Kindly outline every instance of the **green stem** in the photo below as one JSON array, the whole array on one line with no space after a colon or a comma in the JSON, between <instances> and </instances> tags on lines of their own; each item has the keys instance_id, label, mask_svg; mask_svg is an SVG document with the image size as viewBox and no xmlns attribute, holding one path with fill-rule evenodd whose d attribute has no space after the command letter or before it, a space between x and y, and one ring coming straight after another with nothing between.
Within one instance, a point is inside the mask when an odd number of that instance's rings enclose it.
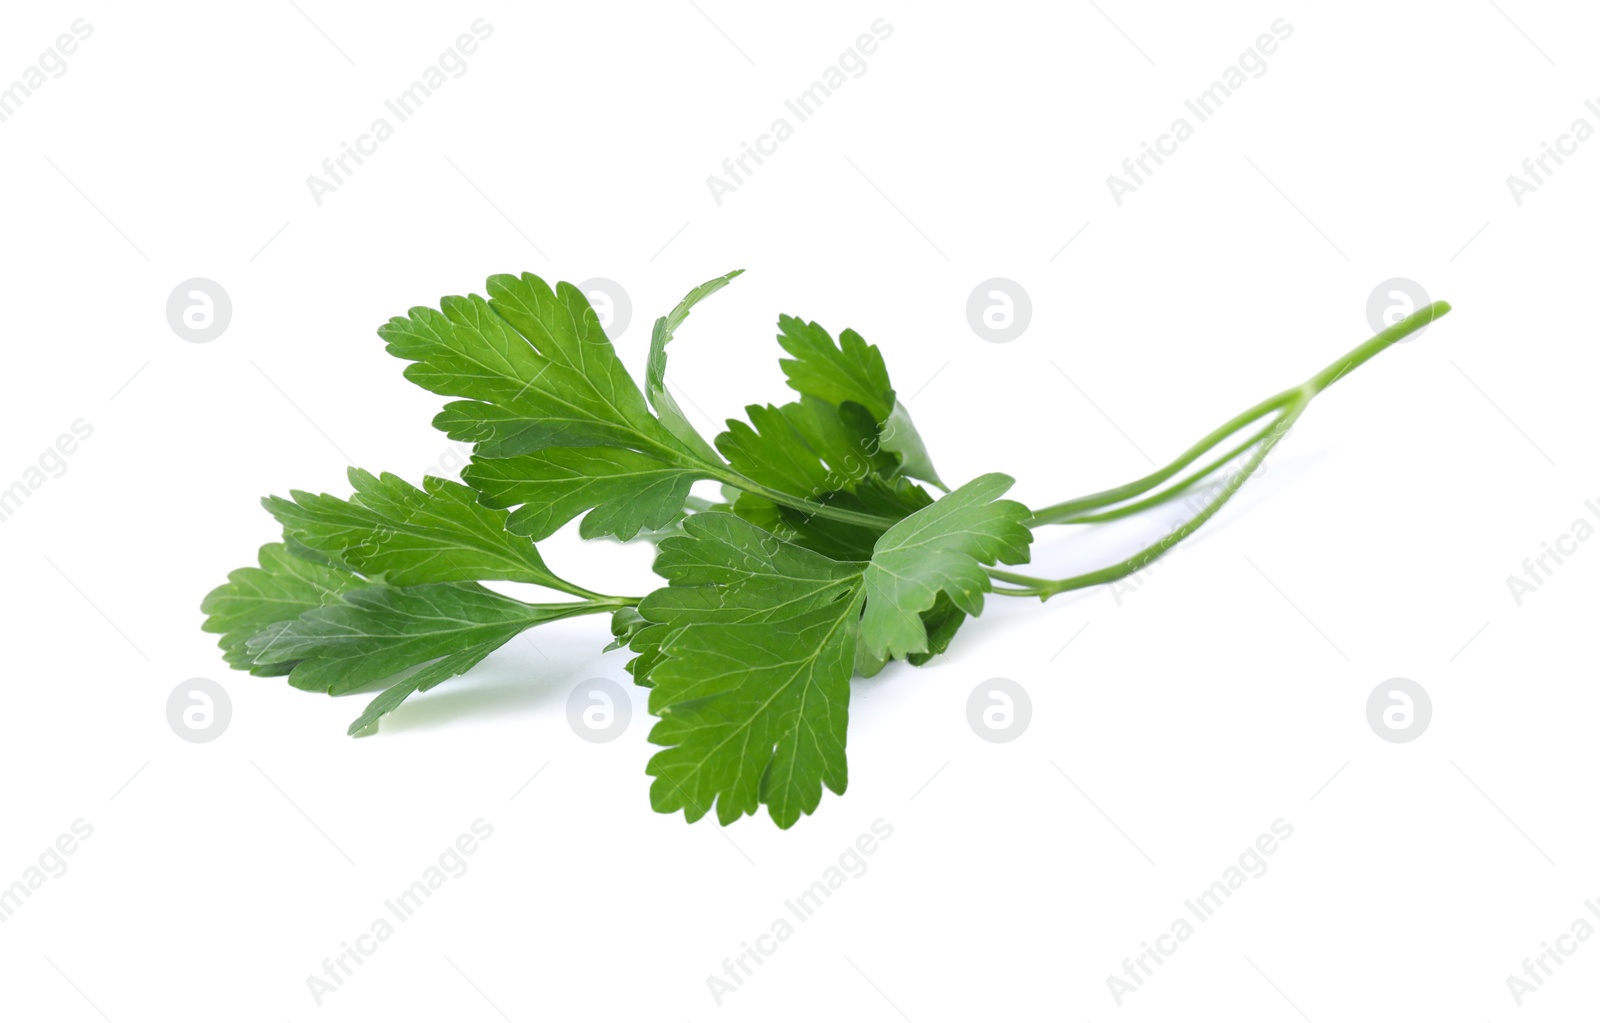
<instances>
[{"instance_id":1,"label":"green stem","mask_svg":"<svg viewBox=\"0 0 1600 1023\"><path fill-rule=\"evenodd\" d=\"M1105 520L1146 508L1177 495L1255 443L1259 446L1200 512L1155 543L1117 563L1095 571L1061 579L1051 580L991 569L990 578L1011 585L994 592L1047 599L1056 593L1112 582L1141 571L1203 525L1234 496L1318 394L1369 359L1450 311L1448 303L1436 302L1384 330L1309 378L1305 383L1268 398L1218 427L1165 467L1130 484L1045 508L1035 514L1032 525ZM1148 493L1206 454L1242 428L1273 412L1279 413L1269 428L1186 480L1141 502L1093 515L1084 514Z\"/></svg>"},{"instance_id":2,"label":"green stem","mask_svg":"<svg viewBox=\"0 0 1600 1023\"><path fill-rule=\"evenodd\" d=\"M894 524L894 519L829 506L823 503L784 493L759 483L729 468L702 463L699 467L714 474L714 478L751 494L762 497L776 504L820 518L879 529L885 529Z\"/></svg>"},{"instance_id":3,"label":"green stem","mask_svg":"<svg viewBox=\"0 0 1600 1023\"><path fill-rule=\"evenodd\" d=\"M597 594L580 602L567 604L544 604L524 602L530 607L538 610L565 609L572 615L577 615L615 611L623 607L632 607L640 603L643 597L609 596ZM541 619L533 624L539 624L549 619Z\"/></svg>"},{"instance_id":4,"label":"green stem","mask_svg":"<svg viewBox=\"0 0 1600 1023\"><path fill-rule=\"evenodd\" d=\"M1066 519L1058 520L1058 524L1086 524L1113 521L1164 503L1190 490L1224 466L1262 440L1274 427L1269 425L1266 429L1256 433L1181 481L1135 502L1099 512L1089 512Z\"/></svg>"},{"instance_id":5,"label":"green stem","mask_svg":"<svg viewBox=\"0 0 1600 1023\"><path fill-rule=\"evenodd\" d=\"M555 590L577 597L589 602L604 602L628 599L610 596L593 591L579 585L568 582L552 575L551 580L544 584Z\"/></svg>"},{"instance_id":6,"label":"green stem","mask_svg":"<svg viewBox=\"0 0 1600 1023\"><path fill-rule=\"evenodd\" d=\"M1448 313L1452 309L1447 302L1438 301L1393 324L1314 375L1302 386L1309 389L1309 396L1315 396L1351 371L1394 344L1402 340Z\"/></svg>"},{"instance_id":7,"label":"green stem","mask_svg":"<svg viewBox=\"0 0 1600 1023\"><path fill-rule=\"evenodd\" d=\"M1219 493L1194 516L1159 540L1120 562L1091 572L1055 580L1042 579L1008 572L989 571L990 577L1019 587L1000 592L1020 596L1036 596L1044 600L1058 593L1113 582L1143 570L1197 530L1234 496L1286 433L1308 402L1300 402L1287 410L1250 457L1228 480Z\"/></svg>"},{"instance_id":8,"label":"green stem","mask_svg":"<svg viewBox=\"0 0 1600 1023\"><path fill-rule=\"evenodd\" d=\"M1333 383L1380 352L1446 314L1451 309L1447 302L1435 302L1387 328L1330 364L1301 385L1271 396L1225 422L1192 445L1172 462L1150 474L1123 485L1039 509L1030 525L1062 524L1078 521L1081 513L1101 510L1126 500L1146 494L1175 476L1237 432L1270 414L1314 397Z\"/></svg>"},{"instance_id":9,"label":"green stem","mask_svg":"<svg viewBox=\"0 0 1600 1023\"><path fill-rule=\"evenodd\" d=\"M698 456L661 447L663 460L682 468L693 470L706 479L716 480L784 507L806 513L810 516L883 530L894 524L894 519L829 506L823 503L789 494L764 485L740 473L724 463L708 461Z\"/></svg>"},{"instance_id":10,"label":"green stem","mask_svg":"<svg viewBox=\"0 0 1600 1023\"><path fill-rule=\"evenodd\" d=\"M1028 525L1063 524L1074 521L1081 513L1098 510L1144 494L1172 478L1240 430L1268 415L1281 410L1296 400L1301 392L1296 388L1273 395L1223 423L1191 446L1169 464L1145 476L1118 487L1090 494L1038 510Z\"/></svg>"}]
</instances>

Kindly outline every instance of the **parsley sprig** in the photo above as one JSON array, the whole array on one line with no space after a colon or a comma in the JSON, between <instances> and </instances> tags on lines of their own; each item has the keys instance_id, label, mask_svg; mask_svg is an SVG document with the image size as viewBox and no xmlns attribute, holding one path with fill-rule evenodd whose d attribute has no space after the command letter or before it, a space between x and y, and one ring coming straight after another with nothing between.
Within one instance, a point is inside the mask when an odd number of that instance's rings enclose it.
<instances>
[{"instance_id":1,"label":"parsley sprig","mask_svg":"<svg viewBox=\"0 0 1600 1023\"><path fill-rule=\"evenodd\" d=\"M419 488L395 476L350 469L350 497L296 491L263 500L283 535L206 597L201 606L230 666L333 695L386 683L349 731L365 735L406 699L463 673L526 629L578 615L610 614L613 649L628 647L633 680L651 691L651 805L694 821L713 811L724 826L762 808L784 829L817 809L824 789L845 793L849 682L900 659L916 666L943 652L989 593L1042 598L1131 576L1200 528L1237 492L1318 394L1358 365L1449 311L1437 302L1385 330L1298 386L1272 396L1223 423L1167 465L1127 484L1035 510L1004 497L1014 480L992 472L950 489L941 480L876 348L850 329L835 338L815 322L779 317L780 367L797 398L782 405L753 405L709 442L686 418L664 385L668 346L696 304L731 282L738 270L704 283L653 325L643 389L626 370L585 296L570 283L549 284L532 274L489 277L487 296L444 297L437 308L416 307L378 330L412 382L448 398L434 425L474 449L462 483L426 476ZM1019 574L1038 527L1110 521L1160 505L1208 484L1213 489L1191 518L1132 557L1089 573L1053 580ZM535 545L578 517L581 537L654 542L662 585L642 597L605 595L553 573ZM529 583L568 598L550 603L519 601L484 583ZM696 483L720 484L720 500L692 493Z\"/></svg>"}]
</instances>

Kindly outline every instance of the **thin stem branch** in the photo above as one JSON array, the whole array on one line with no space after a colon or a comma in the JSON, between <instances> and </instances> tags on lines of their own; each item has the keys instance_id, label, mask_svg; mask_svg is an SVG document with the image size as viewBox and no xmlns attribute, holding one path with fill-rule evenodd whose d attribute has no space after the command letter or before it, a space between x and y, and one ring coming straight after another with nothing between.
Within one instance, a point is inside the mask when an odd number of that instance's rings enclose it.
<instances>
[{"instance_id":1,"label":"thin stem branch","mask_svg":"<svg viewBox=\"0 0 1600 1023\"><path fill-rule=\"evenodd\" d=\"M739 489L764 498L776 504L820 518L881 529L886 529L897 520L830 506L824 503L788 494L763 485L731 469L702 465L704 469L715 472L715 478Z\"/></svg>"},{"instance_id":2,"label":"thin stem branch","mask_svg":"<svg viewBox=\"0 0 1600 1023\"><path fill-rule=\"evenodd\" d=\"M1299 386L1276 394L1225 422L1160 470L1125 485L1042 509L1035 514L1032 525L1104 521L1151 507L1180 494L1255 443L1256 450L1199 512L1161 539L1128 558L1092 572L1054 580L1043 579L1000 570L989 570L990 578L1010 585L995 591L1007 595L1029 595L1046 599L1057 593L1116 581L1141 571L1201 527L1234 496L1318 394L1379 353L1451 311L1448 303L1436 302L1381 331L1317 373ZM1134 504L1115 508L1110 507L1151 492L1245 427L1272 413L1279 413L1268 428L1183 481Z\"/></svg>"},{"instance_id":3,"label":"thin stem branch","mask_svg":"<svg viewBox=\"0 0 1600 1023\"><path fill-rule=\"evenodd\" d=\"M1397 322L1333 362L1306 381L1304 387L1309 388L1311 396L1315 396L1338 380L1376 355L1448 313L1451 308L1447 302L1437 301Z\"/></svg>"},{"instance_id":4,"label":"thin stem branch","mask_svg":"<svg viewBox=\"0 0 1600 1023\"><path fill-rule=\"evenodd\" d=\"M1036 511L1029 525L1063 524L1072 521L1083 512L1099 510L1146 493L1175 476L1240 430L1275 412L1279 411L1300 397L1300 388L1294 388L1269 397L1223 423L1192 445L1170 463L1152 473L1123 485L1046 507Z\"/></svg>"},{"instance_id":5,"label":"thin stem branch","mask_svg":"<svg viewBox=\"0 0 1600 1023\"><path fill-rule=\"evenodd\" d=\"M1240 430L1275 412L1310 399L1377 354L1449 312L1450 308L1446 302L1435 302L1387 328L1327 366L1298 387L1287 389L1259 402L1220 425L1187 449L1169 464L1145 476L1118 487L1094 493L1037 510L1029 525L1062 524L1079 521L1082 513L1100 511L1127 500L1144 495L1172 478Z\"/></svg>"},{"instance_id":6,"label":"thin stem branch","mask_svg":"<svg viewBox=\"0 0 1600 1023\"><path fill-rule=\"evenodd\" d=\"M1143 570L1195 532L1233 497L1287 432L1306 406L1308 399L1288 408L1243 466L1230 476L1220 491L1195 515L1159 540L1117 563L1091 572L1055 580L1050 580L991 570L990 577L1019 587L999 592L1015 595L1036 596L1044 600L1058 593L1113 582Z\"/></svg>"},{"instance_id":7,"label":"thin stem branch","mask_svg":"<svg viewBox=\"0 0 1600 1023\"><path fill-rule=\"evenodd\" d=\"M1135 502L1099 512L1088 512L1071 518L1059 520L1059 524L1086 524L1113 521L1164 503L1189 491L1259 442L1275 427L1275 420L1273 425L1251 435L1245 440L1181 481Z\"/></svg>"},{"instance_id":8,"label":"thin stem branch","mask_svg":"<svg viewBox=\"0 0 1600 1023\"><path fill-rule=\"evenodd\" d=\"M625 596L606 596L597 594L593 597L574 603L555 604L523 602L527 606L538 611L563 610L575 615L610 612L625 607L637 606L644 598ZM541 624L549 619L539 618L533 625Z\"/></svg>"}]
</instances>

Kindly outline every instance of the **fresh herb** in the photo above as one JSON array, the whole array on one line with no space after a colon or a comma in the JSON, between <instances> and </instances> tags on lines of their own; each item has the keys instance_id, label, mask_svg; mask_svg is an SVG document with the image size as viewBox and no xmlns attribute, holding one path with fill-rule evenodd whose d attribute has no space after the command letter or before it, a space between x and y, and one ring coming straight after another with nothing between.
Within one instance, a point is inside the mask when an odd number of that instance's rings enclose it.
<instances>
[{"instance_id":1,"label":"fresh herb","mask_svg":"<svg viewBox=\"0 0 1600 1023\"><path fill-rule=\"evenodd\" d=\"M1449 311L1437 302L1378 334L1304 383L1275 394L1222 424L1161 469L1122 486L1034 510L1003 496L1014 481L995 472L946 489L890 379L880 351L849 329L835 339L819 325L788 316L779 319L780 365L797 399L783 405L752 405L709 443L687 420L665 387L667 347L695 304L737 277L738 271L700 285L653 327L643 390L626 371L583 293L567 282L552 287L533 274L491 276L487 296L451 297L391 320L378 331L414 383L451 399L433 422L453 439L474 445L464 484L428 476L420 489L394 476L350 470L350 498L296 492L263 501L283 535L205 598L202 608L230 666L334 695L387 682L349 732L364 735L404 700L466 671L527 628L578 615L610 614L613 649L628 647L633 680L651 691L651 805L696 820L713 810L724 826L762 807L784 829L817 808L824 787L842 795L847 785L846 738L851 677L873 675L893 659L919 666L945 650L966 618L980 615L986 593L1045 598L1135 574L1197 529L1232 497L1318 394L1352 369ZM1151 508L1219 480L1191 518L1134 556L1092 572L1054 580L1017 574L1038 527L1110 521ZM535 545L578 516L581 537L654 542L663 586L641 597L605 595L557 576ZM485 587L492 582L533 583L570 599L530 604ZM690 493L696 483L721 484L721 501Z\"/></svg>"}]
</instances>

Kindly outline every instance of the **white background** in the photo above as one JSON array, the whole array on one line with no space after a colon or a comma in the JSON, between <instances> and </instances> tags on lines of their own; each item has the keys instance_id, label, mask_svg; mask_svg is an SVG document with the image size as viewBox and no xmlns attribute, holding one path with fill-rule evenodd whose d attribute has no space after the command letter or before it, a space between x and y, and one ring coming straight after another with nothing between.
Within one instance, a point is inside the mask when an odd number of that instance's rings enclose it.
<instances>
[{"instance_id":1,"label":"white background","mask_svg":"<svg viewBox=\"0 0 1600 1023\"><path fill-rule=\"evenodd\" d=\"M1593 625L1600 544L1587 544L1519 608L1505 581L1600 499L1593 454L1595 218L1600 141L1586 143L1518 206L1505 181L1599 97L1595 10L1553 2L1192 4L689 4L109 4L7 6L0 38L0 85L21 73L81 16L94 33L0 128L0 275L6 299L0 487L11 484L80 417L94 434L0 529L6 649L0 885L13 883L79 817L94 833L0 930L0 1017L55 1020L686 1019L1573 1019L1600 994L1600 941L1587 941L1518 1009L1505 983L1600 898ZM442 400L407 384L373 332L387 318L507 271L622 282L634 308L617 348L639 370L651 321L694 284L737 266L750 272L694 313L673 348L670 381L701 426L785 394L771 337L780 310L858 330L881 347L947 482L1001 469L1035 507L1141 475L1233 412L1321 367L1369 334L1365 302L1378 281L1408 276L1457 311L1324 394L1237 502L1133 591L1087 590L1041 604L999 598L926 670L897 667L853 688L849 790L785 833L760 816L723 831L649 810L645 700L617 742L587 744L566 723L567 694L587 677L626 678L597 618L544 628L396 713L373 739L344 737L366 696L333 700L227 670L199 625L198 600L275 533L257 498L294 487L343 493L347 463L417 479L451 449L428 422ZM440 91L320 206L305 182L481 16L494 33ZM319 1008L307 982L481 816L494 837ZM1145 185L1116 205L1105 182L1281 17L1294 33ZM1294 836L1119 1008L1106 984L1280 817ZM894 34L720 207L705 183L882 16ZM880 817L894 835L719 1008L706 985ZM578 544L570 529L543 546L553 567L603 590L648 589L648 548ZM215 742L186 743L167 724L168 693L193 676L219 680L232 697L232 725ZM1044 575L1091 567L1156 535L1153 521L1107 534L1041 530L1035 564ZM1016 742L989 744L967 726L967 695L991 677L1015 679L1032 696L1032 723ZM963 311L975 283L999 275L1028 289L1034 319L1009 345L979 340ZM187 344L166 323L167 294L197 275L227 288L234 317L216 342ZM1368 693L1400 676L1432 694L1433 724L1415 742L1383 742L1365 719Z\"/></svg>"}]
</instances>

